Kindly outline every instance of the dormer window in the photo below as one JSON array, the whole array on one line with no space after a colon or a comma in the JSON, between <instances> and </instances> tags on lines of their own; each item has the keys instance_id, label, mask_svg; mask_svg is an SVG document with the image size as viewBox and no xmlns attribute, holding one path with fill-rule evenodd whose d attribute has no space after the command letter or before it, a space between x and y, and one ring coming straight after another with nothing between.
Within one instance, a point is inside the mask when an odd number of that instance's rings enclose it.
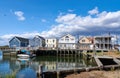
<instances>
[{"instance_id":1,"label":"dormer window","mask_svg":"<svg viewBox=\"0 0 120 78\"><path fill-rule=\"evenodd\" d=\"M64 37L67 38L69 38L69 36Z\"/></svg>"}]
</instances>

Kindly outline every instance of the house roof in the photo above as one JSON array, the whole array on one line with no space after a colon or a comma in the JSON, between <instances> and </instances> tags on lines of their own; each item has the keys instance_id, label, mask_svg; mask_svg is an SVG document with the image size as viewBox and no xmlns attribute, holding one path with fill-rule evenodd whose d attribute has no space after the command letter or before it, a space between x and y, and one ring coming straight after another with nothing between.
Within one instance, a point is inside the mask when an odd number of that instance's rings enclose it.
<instances>
[{"instance_id":1,"label":"house roof","mask_svg":"<svg viewBox=\"0 0 120 78\"><path fill-rule=\"evenodd\" d=\"M38 35L37 34L34 38L37 36L38 37L44 40L46 39Z\"/></svg>"},{"instance_id":2,"label":"house roof","mask_svg":"<svg viewBox=\"0 0 120 78\"><path fill-rule=\"evenodd\" d=\"M90 41L93 41L93 38L92 37L88 37L86 38Z\"/></svg>"},{"instance_id":3,"label":"house roof","mask_svg":"<svg viewBox=\"0 0 120 78\"><path fill-rule=\"evenodd\" d=\"M15 38L16 38L21 42L29 42L29 39L16 36L12 38L9 42L13 40Z\"/></svg>"},{"instance_id":4,"label":"house roof","mask_svg":"<svg viewBox=\"0 0 120 78\"><path fill-rule=\"evenodd\" d=\"M70 36L74 37L74 36L70 34L65 34L67 35L63 35L63 36L59 38L62 38L66 36Z\"/></svg>"},{"instance_id":5,"label":"house roof","mask_svg":"<svg viewBox=\"0 0 120 78\"><path fill-rule=\"evenodd\" d=\"M93 41L93 38L91 37L81 37L79 40L79 41L84 38L86 38L90 41Z\"/></svg>"},{"instance_id":6,"label":"house roof","mask_svg":"<svg viewBox=\"0 0 120 78\"><path fill-rule=\"evenodd\" d=\"M25 38L19 37L16 36L16 38L22 42L29 42L29 39Z\"/></svg>"}]
</instances>

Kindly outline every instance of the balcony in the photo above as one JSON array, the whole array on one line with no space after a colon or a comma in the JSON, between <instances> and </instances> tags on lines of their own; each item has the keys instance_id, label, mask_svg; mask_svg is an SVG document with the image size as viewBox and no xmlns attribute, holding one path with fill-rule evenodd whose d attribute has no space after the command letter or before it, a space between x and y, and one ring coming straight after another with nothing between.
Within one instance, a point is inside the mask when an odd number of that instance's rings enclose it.
<instances>
[{"instance_id":1,"label":"balcony","mask_svg":"<svg viewBox=\"0 0 120 78\"><path fill-rule=\"evenodd\" d=\"M106 41L95 41L95 44L112 44L112 42Z\"/></svg>"}]
</instances>

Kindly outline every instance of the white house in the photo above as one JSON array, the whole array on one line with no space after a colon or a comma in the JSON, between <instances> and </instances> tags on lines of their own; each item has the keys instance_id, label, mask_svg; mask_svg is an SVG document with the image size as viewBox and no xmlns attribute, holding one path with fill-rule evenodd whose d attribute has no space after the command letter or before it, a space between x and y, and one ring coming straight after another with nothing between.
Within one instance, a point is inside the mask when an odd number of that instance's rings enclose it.
<instances>
[{"instance_id":1,"label":"white house","mask_svg":"<svg viewBox=\"0 0 120 78\"><path fill-rule=\"evenodd\" d=\"M46 48L51 49L56 49L57 48L57 44L58 42L56 38L46 38L45 40Z\"/></svg>"},{"instance_id":2,"label":"white house","mask_svg":"<svg viewBox=\"0 0 120 78\"><path fill-rule=\"evenodd\" d=\"M68 34L64 36L59 39L58 44L58 48L61 49L76 49L76 38L73 36L69 34Z\"/></svg>"}]
</instances>

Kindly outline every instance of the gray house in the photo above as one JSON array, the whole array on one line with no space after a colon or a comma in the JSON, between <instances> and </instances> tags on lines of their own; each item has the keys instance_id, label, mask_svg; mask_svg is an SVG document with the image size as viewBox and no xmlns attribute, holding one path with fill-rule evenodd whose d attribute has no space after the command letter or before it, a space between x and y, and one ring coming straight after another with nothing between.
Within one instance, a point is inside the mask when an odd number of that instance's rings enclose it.
<instances>
[{"instance_id":1,"label":"gray house","mask_svg":"<svg viewBox=\"0 0 120 78\"><path fill-rule=\"evenodd\" d=\"M94 37L94 41L95 49L98 50L111 50L112 49L112 45L111 38L113 37L109 36L96 36Z\"/></svg>"},{"instance_id":2,"label":"gray house","mask_svg":"<svg viewBox=\"0 0 120 78\"><path fill-rule=\"evenodd\" d=\"M27 47L29 44L29 39L24 38L15 36L15 37L12 38L9 42L9 46L10 48L23 47Z\"/></svg>"},{"instance_id":3,"label":"gray house","mask_svg":"<svg viewBox=\"0 0 120 78\"><path fill-rule=\"evenodd\" d=\"M43 37L36 35L33 39L29 40L29 45L32 47L45 47L45 39Z\"/></svg>"}]
</instances>

